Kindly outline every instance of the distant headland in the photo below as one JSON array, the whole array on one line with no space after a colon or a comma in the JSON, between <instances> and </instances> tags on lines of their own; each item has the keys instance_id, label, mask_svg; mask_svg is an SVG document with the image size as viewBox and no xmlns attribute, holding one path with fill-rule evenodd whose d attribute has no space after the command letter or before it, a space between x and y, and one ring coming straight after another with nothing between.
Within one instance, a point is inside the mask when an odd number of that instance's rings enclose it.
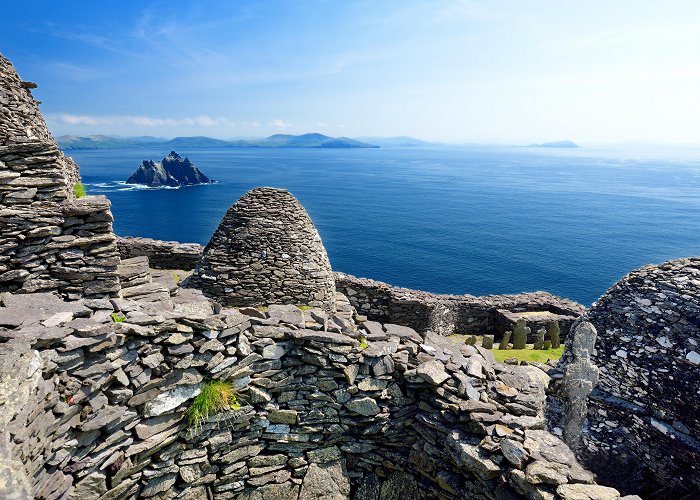
<instances>
[{"instance_id":1,"label":"distant headland","mask_svg":"<svg viewBox=\"0 0 700 500\"><path fill-rule=\"evenodd\" d=\"M568 140L562 140L560 141L554 141L537 144L532 144L527 147L551 148L579 148L581 147L572 141Z\"/></svg>"},{"instance_id":2,"label":"distant headland","mask_svg":"<svg viewBox=\"0 0 700 500\"><path fill-rule=\"evenodd\" d=\"M78 136L72 135L64 135L57 138L58 145L64 150L87 149L100 149L142 147L156 147L175 148L190 147L207 148L211 147L226 148L234 147L259 148L325 148L329 149L350 148L378 148L379 146L344 137L332 137L317 133L309 133L300 135L278 134L259 139L233 140L222 140L203 136L187 137L177 137L173 139L169 139L148 136L134 137L121 137L101 135Z\"/></svg>"},{"instance_id":3,"label":"distant headland","mask_svg":"<svg viewBox=\"0 0 700 500\"><path fill-rule=\"evenodd\" d=\"M126 182L128 184L139 184L151 187L161 187L166 186L173 187L206 184L214 182L201 172L187 157L183 158L173 150L164 158L159 162L155 162L151 160L143 160L137 170L130 176Z\"/></svg>"}]
</instances>

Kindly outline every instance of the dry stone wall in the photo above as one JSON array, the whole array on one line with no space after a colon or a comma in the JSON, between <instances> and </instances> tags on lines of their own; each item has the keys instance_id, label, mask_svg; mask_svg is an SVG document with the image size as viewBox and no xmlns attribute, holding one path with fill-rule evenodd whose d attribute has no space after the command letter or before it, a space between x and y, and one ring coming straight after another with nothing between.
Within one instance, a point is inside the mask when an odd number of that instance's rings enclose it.
<instances>
[{"instance_id":1,"label":"dry stone wall","mask_svg":"<svg viewBox=\"0 0 700 500\"><path fill-rule=\"evenodd\" d=\"M700 257L665 262L659 265L643 267L629 274L610 289L583 317L597 329L597 340L589 358L599 371L599 382L588 401L587 418L577 451L586 464L599 475L606 484L613 484L625 491L637 493L644 498L700 498L700 341ZM569 345L561 365L565 372L577 363Z\"/></svg>"},{"instance_id":2,"label":"dry stone wall","mask_svg":"<svg viewBox=\"0 0 700 500\"><path fill-rule=\"evenodd\" d=\"M368 322L357 327L364 340L322 330L322 309L303 311L293 306L272 306L264 313L254 309L220 309L191 290L178 289L170 300L84 300L65 302L48 294L3 295L0 319L0 478L9 477L13 482L0 482L0 497L99 499L145 498L226 499L459 499L463 498L614 499L620 497L615 489L597 486L563 442L544 429L544 390L549 378L540 368L500 365L482 348L455 344L436 334L421 335L405 326ZM187 422L184 413L205 383L212 379L229 381L241 397L242 407L212 415L195 427ZM25 316L21 327L11 328L3 318Z\"/></svg>"},{"instance_id":3,"label":"dry stone wall","mask_svg":"<svg viewBox=\"0 0 700 500\"><path fill-rule=\"evenodd\" d=\"M330 311L335 301L335 285L327 255L317 231L304 208L287 190L272 188L256 188L243 196L229 209L206 247L187 286L203 290L205 294L226 305L298 304L321 307Z\"/></svg>"},{"instance_id":4,"label":"dry stone wall","mask_svg":"<svg viewBox=\"0 0 700 500\"><path fill-rule=\"evenodd\" d=\"M121 259L127 259L139 256L147 256L151 267L157 269L168 269L193 270L203 251L203 247L195 243L181 243L173 241L165 241L139 237L117 237L117 243Z\"/></svg>"},{"instance_id":5,"label":"dry stone wall","mask_svg":"<svg viewBox=\"0 0 700 500\"><path fill-rule=\"evenodd\" d=\"M22 82L11 64L0 54L0 291L17 291L29 293L39 291L57 291L70 299L84 296L99 297L116 295L120 289L116 272L119 257L112 229L112 218L109 201L104 197L91 197L76 199L73 186L79 181L78 169L74 162L60 151L50 134L26 83Z\"/></svg>"},{"instance_id":6,"label":"dry stone wall","mask_svg":"<svg viewBox=\"0 0 700 500\"><path fill-rule=\"evenodd\" d=\"M494 334L498 340L511 324L503 318L502 310L513 312L546 311L559 316L563 339L568 331L571 321L562 321L561 318L575 318L585 312L585 308L578 303L543 292L536 292L513 295L500 295L476 297L469 295L443 295L397 287L366 278L359 278L342 273L335 273L336 285L337 289L348 297L351 303L359 313L375 321L388 322L409 326L421 332L429 330L445 334L458 333L479 335L486 334ZM534 321L533 327L542 325Z\"/></svg>"}]
</instances>

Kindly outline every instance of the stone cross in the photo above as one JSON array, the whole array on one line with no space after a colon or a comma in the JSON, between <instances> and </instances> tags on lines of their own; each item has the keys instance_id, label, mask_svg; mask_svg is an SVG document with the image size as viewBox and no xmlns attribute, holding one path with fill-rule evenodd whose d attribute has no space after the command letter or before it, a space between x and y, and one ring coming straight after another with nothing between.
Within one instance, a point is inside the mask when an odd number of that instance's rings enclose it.
<instances>
[{"instance_id":1,"label":"stone cross","mask_svg":"<svg viewBox=\"0 0 700 500\"><path fill-rule=\"evenodd\" d=\"M509 344L512 333L511 331L508 331L504 332L503 337L499 345L499 350L503 350L507 349Z\"/></svg>"},{"instance_id":2,"label":"stone cross","mask_svg":"<svg viewBox=\"0 0 700 500\"><path fill-rule=\"evenodd\" d=\"M513 349L525 349L527 340L527 337L531 330L530 328L526 326L526 320L521 318L517 320L516 326L514 332Z\"/></svg>"},{"instance_id":3,"label":"stone cross","mask_svg":"<svg viewBox=\"0 0 700 500\"><path fill-rule=\"evenodd\" d=\"M559 325L557 321L554 321L549 324L548 331L549 340L551 341L552 348L560 348L560 329Z\"/></svg>"},{"instance_id":4,"label":"stone cross","mask_svg":"<svg viewBox=\"0 0 700 500\"><path fill-rule=\"evenodd\" d=\"M577 321L569 333L572 337L571 348L573 359L564 369L564 388L565 408L563 433L565 442L574 450L580 445L581 434L587 413L587 398L599 380L599 370L591 360L590 355L594 347L597 335L597 331L591 323L584 321Z\"/></svg>"},{"instance_id":5,"label":"stone cross","mask_svg":"<svg viewBox=\"0 0 700 500\"><path fill-rule=\"evenodd\" d=\"M536 340L534 344L534 349L537 350L542 350L544 346L544 340L545 334L546 332L544 328L540 328L537 332L537 335Z\"/></svg>"}]
</instances>

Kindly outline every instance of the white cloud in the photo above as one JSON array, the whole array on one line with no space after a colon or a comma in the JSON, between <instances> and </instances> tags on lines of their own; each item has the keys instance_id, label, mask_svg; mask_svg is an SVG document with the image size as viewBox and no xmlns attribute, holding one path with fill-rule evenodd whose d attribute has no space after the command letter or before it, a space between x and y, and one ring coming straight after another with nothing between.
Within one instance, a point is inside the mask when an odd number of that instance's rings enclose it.
<instances>
[{"instance_id":1,"label":"white cloud","mask_svg":"<svg viewBox=\"0 0 700 500\"><path fill-rule=\"evenodd\" d=\"M281 129L292 128L295 126L294 125L290 123L280 119L275 119L270 122L270 125Z\"/></svg>"},{"instance_id":2,"label":"white cloud","mask_svg":"<svg viewBox=\"0 0 700 500\"><path fill-rule=\"evenodd\" d=\"M119 115L99 115L95 116L87 115L79 115L67 113L46 114L47 121L57 124L96 126L123 126L127 125L145 127L176 127L187 126L210 127L236 127L236 122L223 117L213 117L202 115L194 117L176 118L166 118L143 116Z\"/></svg>"}]
</instances>

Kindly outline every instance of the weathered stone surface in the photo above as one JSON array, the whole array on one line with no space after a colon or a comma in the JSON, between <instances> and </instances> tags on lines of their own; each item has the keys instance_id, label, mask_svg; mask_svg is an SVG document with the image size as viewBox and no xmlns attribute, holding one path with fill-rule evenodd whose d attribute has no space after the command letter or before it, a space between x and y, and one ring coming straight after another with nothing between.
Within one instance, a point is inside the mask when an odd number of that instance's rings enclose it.
<instances>
[{"instance_id":1,"label":"weathered stone surface","mask_svg":"<svg viewBox=\"0 0 700 500\"><path fill-rule=\"evenodd\" d=\"M417 375L427 382L433 385L439 385L449 378L451 377L446 371L443 363L436 360L432 360L419 364L416 370Z\"/></svg>"},{"instance_id":2,"label":"weathered stone surface","mask_svg":"<svg viewBox=\"0 0 700 500\"><path fill-rule=\"evenodd\" d=\"M299 496L299 500L319 500L323 499L342 500L349 498L350 490L350 482L345 469L345 461L337 461L335 462L320 464L314 463L310 464L307 472L303 480Z\"/></svg>"},{"instance_id":3,"label":"weathered stone surface","mask_svg":"<svg viewBox=\"0 0 700 500\"><path fill-rule=\"evenodd\" d=\"M361 415L368 416L372 416L377 414L381 411L375 400L369 397L362 398L356 398L344 404L350 410Z\"/></svg>"},{"instance_id":4,"label":"weathered stone surface","mask_svg":"<svg viewBox=\"0 0 700 500\"><path fill-rule=\"evenodd\" d=\"M599 370L590 359L594 348L597 332L594 326L587 322L577 322L570 332L573 361L566 366L564 378L564 392L566 404L564 429L564 436L566 443L574 449L578 447L584 420L587 413L587 399L598 381Z\"/></svg>"},{"instance_id":5,"label":"weathered stone surface","mask_svg":"<svg viewBox=\"0 0 700 500\"><path fill-rule=\"evenodd\" d=\"M529 457L528 453L520 442L509 439L503 439L500 444L501 452L509 462L521 470Z\"/></svg>"},{"instance_id":6,"label":"weathered stone surface","mask_svg":"<svg viewBox=\"0 0 700 500\"><path fill-rule=\"evenodd\" d=\"M144 415L148 417L158 416L176 408L186 401L195 397L201 390L203 384L199 384L180 386L172 390L155 397L153 400L147 401L144 405Z\"/></svg>"},{"instance_id":7,"label":"weathered stone surface","mask_svg":"<svg viewBox=\"0 0 700 500\"><path fill-rule=\"evenodd\" d=\"M615 500L620 498L620 494L615 489L603 486L596 485L576 484L564 484L557 487L557 494L560 496L562 500Z\"/></svg>"}]
</instances>

